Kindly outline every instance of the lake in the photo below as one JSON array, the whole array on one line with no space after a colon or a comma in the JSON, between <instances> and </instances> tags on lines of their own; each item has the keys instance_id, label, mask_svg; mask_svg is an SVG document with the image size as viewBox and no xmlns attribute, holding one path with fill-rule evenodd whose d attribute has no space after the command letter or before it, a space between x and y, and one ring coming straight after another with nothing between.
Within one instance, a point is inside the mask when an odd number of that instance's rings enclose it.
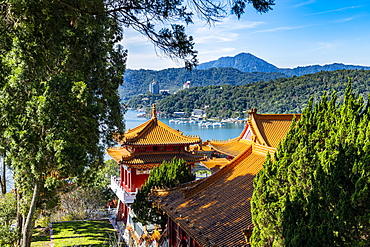
<instances>
[{"instance_id":1,"label":"lake","mask_svg":"<svg viewBox=\"0 0 370 247\"><path fill-rule=\"evenodd\" d=\"M182 131L186 135L199 135L202 141L211 140L226 140L234 138L240 135L240 134L244 128L245 123L225 123L225 126L217 127L202 127L197 124L181 124L170 122L170 119L158 119L173 128ZM128 110L126 114L125 113L125 118L126 130L131 129L141 124L148 120L147 118L139 118L135 116L140 112L132 110Z\"/></svg>"}]
</instances>

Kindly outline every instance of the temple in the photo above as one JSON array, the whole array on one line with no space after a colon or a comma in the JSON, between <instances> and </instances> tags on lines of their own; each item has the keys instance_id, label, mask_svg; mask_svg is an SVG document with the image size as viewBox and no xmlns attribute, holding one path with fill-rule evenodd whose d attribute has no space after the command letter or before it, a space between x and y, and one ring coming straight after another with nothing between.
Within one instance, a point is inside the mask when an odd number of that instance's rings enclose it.
<instances>
[{"instance_id":1,"label":"temple","mask_svg":"<svg viewBox=\"0 0 370 247\"><path fill-rule=\"evenodd\" d=\"M253 180L257 173L261 170L268 153L273 154L276 150L278 144L285 136L293 120L300 118L300 114L257 114L257 110L253 109L250 113L248 122L239 137L226 142L210 142L209 145L218 153L227 157L216 158L202 163L215 173L209 177L189 183L173 189L164 188L153 192L152 198L168 216L167 231L166 236L162 236L159 246L183 246L192 247L207 246L211 247L222 246L249 246L249 241L253 228L250 204L253 191Z\"/></svg>"},{"instance_id":2,"label":"temple","mask_svg":"<svg viewBox=\"0 0 370 247\"><path fill-rule=\"evenodd\" d=\"M107 149L107 153L117 162L120 167L120 178L111 177L111 188L119 198L117 220L123 223L126 229L134 229L134 233L125 232L127 243L137 240L144 232L144 227L132 221L134 214L131 210L131 205L134 201L137 192L146 181L152 168L159 165L164 161L169 161L176 157L184 160L191 166L203 159L205 156L197 155L190 151L190 145L202 143L199 136L186 136L181 132L171 128L157 119L156 106L153 104L152 113L152 118L144 123L128 131L121 136L117 136L116 139L120 146Z\"/></svg>"}]
</instances>

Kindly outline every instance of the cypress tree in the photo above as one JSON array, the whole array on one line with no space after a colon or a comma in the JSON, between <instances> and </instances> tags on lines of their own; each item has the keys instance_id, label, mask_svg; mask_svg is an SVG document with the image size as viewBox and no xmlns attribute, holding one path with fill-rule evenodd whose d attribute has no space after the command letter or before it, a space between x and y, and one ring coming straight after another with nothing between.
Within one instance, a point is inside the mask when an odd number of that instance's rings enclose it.
<instances>
[{"instance_id":1,"label":"cypress tree","mask_svg":"<svg viewBox=\"0 0 370 247\"><path fill-rule=\"evenodd\" d=\"M279 146L273 161L267 160L264 165L264 169L255 177L255 189L252 200L252 214L255 227L252 237L252 246L364 246L368 244L367 238L369 234L370 207L368 203L370 194L368 190L370 170L368 166L370 161L369 148L369 109L365 105L363 99L355 95L352 90L351 82L349 82L344 96L343 103L339 104L335 93L329 98L326 93L315 106L312 100L303 112L300 120L292 126L286 137Z\"/></svg>"}]
</instances>

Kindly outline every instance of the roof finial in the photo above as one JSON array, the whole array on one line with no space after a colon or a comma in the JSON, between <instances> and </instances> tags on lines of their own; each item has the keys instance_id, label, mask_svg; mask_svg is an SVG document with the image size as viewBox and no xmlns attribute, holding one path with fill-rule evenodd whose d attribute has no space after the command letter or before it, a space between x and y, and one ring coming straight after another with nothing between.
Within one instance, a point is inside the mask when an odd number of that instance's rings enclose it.
<instances>
[{"instance_id":1,"label":"roof finial","mask_svg":"<svg viewBox=\"0 0 370 247\"><path fill-rule=\"evenodd\" d=\"M152 118L156 118L157 116L156 106L155 102L152 106Z\"/></svg>"},{"instance_id":2,"label":"roof finial","mask_svg":"<svg viewBox=\"0 0 370 247\"><path fill-rule=\"evenodd\" d=\"M257 114L257 108L252 108L249 112L249 114L253 114L253 113Z\"/></svg>"}]
</instances>

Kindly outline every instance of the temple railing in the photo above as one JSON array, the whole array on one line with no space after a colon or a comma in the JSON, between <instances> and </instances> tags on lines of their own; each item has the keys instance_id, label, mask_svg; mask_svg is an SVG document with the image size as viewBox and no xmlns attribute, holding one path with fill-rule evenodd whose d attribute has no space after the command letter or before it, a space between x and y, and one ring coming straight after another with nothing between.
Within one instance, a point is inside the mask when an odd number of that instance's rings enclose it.
<instances>
[{"instance_id":1,"label":"temple railing","mask_svg":"<svg viewBox=\"0 0 370 247\"><path fill-rule=\"evenodd\" d=\"M111 179L111 184L110 186L112 190L117 196L121 202L126 203L133 203L136 196L137 192L128 192L121 186L120 185L120 180L118 179L114 176L112 176Z\"/></svg>"}]
</instances>

